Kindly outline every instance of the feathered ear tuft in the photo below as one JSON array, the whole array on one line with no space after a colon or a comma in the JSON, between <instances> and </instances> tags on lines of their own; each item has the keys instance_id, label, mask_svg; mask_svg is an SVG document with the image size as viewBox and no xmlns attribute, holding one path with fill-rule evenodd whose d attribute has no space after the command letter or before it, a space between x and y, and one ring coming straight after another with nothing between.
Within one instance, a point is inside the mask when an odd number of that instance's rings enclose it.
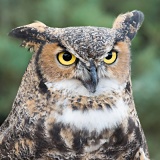
<instances>
[{"instance_id":1,"label":"feathered ear tuft","mask_svg":"<svg viewBox=\"0 0 160 160\"><path fill-rule=\"evenodd\" d=\"M12 32L8 33L10 34L8 35L16 38L21 39L23 40L21 45L22 47L26 47L29 48L30 51L35 51L35 50L40 44L44 43L47 39L45 32L47 27L46 25L38 21L35 22L24 26L22 26L18 27L10 31Z\"/></svg>"},{"instance_id":2,"label":"feathered ear tuft","mask_svg":"<svg viewBox=\"0 0 160 160\"><path fill-rule=\"evenodd\" d=\"M135 36L138 30L142 24L144 19L144 14L140 11L134 10L134 11L126 13L127 14L122 14L117 17L113 25L113 28L118 30L121 35L118 35L120 39L127 39L132 40Z\"/></svg>"}]
</instances>

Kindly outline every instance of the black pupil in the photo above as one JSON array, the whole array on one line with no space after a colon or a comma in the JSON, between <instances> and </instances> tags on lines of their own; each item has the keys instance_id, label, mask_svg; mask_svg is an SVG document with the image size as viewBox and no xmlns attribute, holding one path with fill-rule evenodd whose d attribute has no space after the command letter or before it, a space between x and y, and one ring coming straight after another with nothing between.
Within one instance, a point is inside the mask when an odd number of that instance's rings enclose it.
<instances>
[{"instance_id":1,"label":"black pupil","mask_svg":"<svg viewBox=\"0 0 160 160\"><path fill-rule=\"evenodd\" d=\"M66 53L63 54L63 59L66 61L70 61L72 59L72 55L71 54L66 52Z\"/></svg>"},{"instance_id":2,"label":"black pupil","mask_svg":"<svg viewBox=\"0 0 160 160\"><path fill-rule=\"evenodd\" d=\"M112 58L112 52L109 52L107 57L106 58L107 60L108 58L108 60Z\"/></svg>"}]
</instances>

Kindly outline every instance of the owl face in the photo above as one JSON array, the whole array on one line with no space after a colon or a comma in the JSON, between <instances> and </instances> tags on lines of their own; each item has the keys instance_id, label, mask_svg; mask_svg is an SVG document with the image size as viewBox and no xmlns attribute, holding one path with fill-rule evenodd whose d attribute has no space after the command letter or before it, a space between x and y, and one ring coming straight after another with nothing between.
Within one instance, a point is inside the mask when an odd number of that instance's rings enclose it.
<instances>
[{"instance_id":1,"label":"owl face","mask_svg":"<svg viewBox=\"0 0 160 160\"><path fill-rule=\"evenodd\" d=\"M55 83L60 81L65 82L63 81L73 84L74 81L77 86L85 87L88 91L92 93L96 92L97 87L99 83L106 83L103 81L115 81L118 83L124 83L127 78L128 78L129 74L130 56L128 47L127 43L119 42L110 49L110 46L106 45L100 47L108 47L110 51L104 51L104 54L99 54L99 57L95 52L95 56L88 56L92 53L85 54L85 52L80 52L83 54L78 54L78 51L73 50L73 48L67 49L67 47L63 47L57 43L52 43L44 45L42 51L39 55L38 65L42 75L46 82ZM71 88L73 87L68 87Z\"/></svg>"},{"instance_id":2,"label":"owl face","mask_svg":"<svg viewBox=\"0 0 160 160\"><path fill-rule=\"evenodd\" d=\"M130 71L130 43L140 26L143 20L143 15L136 11L133 11L119 16L114 23L111 29L107 28L95 27L79 27L57 28L51 28L47 26L40 22L36 22L25 26L19 27L13 30L10 34L24 40L22 45L27 46L31 49L33 49L36 55L35 62L37 67L37 71L40 77L48 88L73 91L77 91L85 93L100 93L104 92L108 88L116 88L120 85L124 84L129 79Z\"/></svg>"}]
</instances>

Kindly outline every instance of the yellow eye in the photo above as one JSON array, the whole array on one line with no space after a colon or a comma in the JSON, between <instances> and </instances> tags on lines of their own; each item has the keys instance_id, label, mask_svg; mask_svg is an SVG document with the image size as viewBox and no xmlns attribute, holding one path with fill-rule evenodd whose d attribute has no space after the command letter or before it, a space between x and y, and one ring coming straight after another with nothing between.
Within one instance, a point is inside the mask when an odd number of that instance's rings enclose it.
<instances>
[{"instance_id":1,"label":"yellow eye","mask_svg":"<svg viewBox=\"0 0 160 160\"><path fill-rule=\"evenodd\" d=\"M59 53L57 57L59 62L63 65L67 65L65 66L72 65L74 62L75 64L76 58L73 54L72 54L66 51L67 52L63 52Z\"/></svg>"},{"instance_id":2,"label":"yellow eye","mask_svg":"<svg viewBox=\"0 0 160 160\"><path fill-rule=\"evenodd\" d=\"M109 52L107 57L104 58L104 62L107 64L112 64L116 61L117 57L117 52L116 51L112 51L110 52Z\"/></svg>"}]
</instances>

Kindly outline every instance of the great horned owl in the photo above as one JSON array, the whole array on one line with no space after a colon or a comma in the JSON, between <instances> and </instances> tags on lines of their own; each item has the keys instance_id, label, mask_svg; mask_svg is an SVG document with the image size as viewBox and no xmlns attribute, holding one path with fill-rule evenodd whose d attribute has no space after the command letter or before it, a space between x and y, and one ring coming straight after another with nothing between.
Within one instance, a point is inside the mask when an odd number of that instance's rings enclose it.
<instances>
[{"instance_id":1,"label":"great horned owl","mask_svg":"<svg viewBox=\"0 0 160 160\"><path fill-rule=\"evenodd\" d=\"M8 117L0 128L0 160L16 159L63 160L144 160L149 159L148 151L145 137L136 112L132 94L130 67L130 49L131 41L135 36L143 21L144 17L142 12L138 11L133 11L118 16L114 23L112 28L92 27L91 26L85 27L51 28L40 22L36 22L31 24L19 27L12 30L9 35L23 40L22 46L27 47L34 53L23 78L11 111Z\"/></svg>"}]
</instances>

